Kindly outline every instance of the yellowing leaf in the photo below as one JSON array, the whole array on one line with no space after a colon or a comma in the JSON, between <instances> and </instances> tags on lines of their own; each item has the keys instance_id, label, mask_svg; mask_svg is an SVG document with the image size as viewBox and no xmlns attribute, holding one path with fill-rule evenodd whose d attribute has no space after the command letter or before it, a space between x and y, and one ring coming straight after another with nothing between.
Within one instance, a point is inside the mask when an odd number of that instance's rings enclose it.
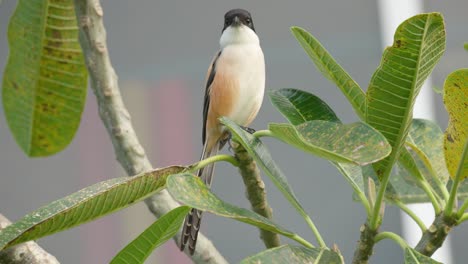
<instances>
[{"instance_id":1,"label":"yellowing leaf","mask_svg":"<svg viewBox=\"0 0 468 264\"><path fill-rule=\"evenodd\" d=\"M459 69L448 76L444 84L444 103L448 112L449 118L449 123L444 136L444 142L445 158L450 175L453 179L455 177L462 155L464 147L468 137L468 69ZM468 177L468 170L466 169L461 173L462 179ZM468 166L464 165L465 168Z\"/></svg>"}]
</instances>

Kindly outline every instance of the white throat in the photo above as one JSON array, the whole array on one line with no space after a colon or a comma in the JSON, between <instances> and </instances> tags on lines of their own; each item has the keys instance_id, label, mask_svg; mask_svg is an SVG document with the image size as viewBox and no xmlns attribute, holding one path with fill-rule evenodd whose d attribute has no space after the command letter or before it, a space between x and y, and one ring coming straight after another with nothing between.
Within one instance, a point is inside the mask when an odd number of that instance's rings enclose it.
<instances>
[{"instance_id":1,"label":"white throat","mask_svg":"<svg viewBox=\"0 0 468 264\"><path fill-rule=\"evenodd\" d=\"M240 25L242 26L233 27L235 26L230 26L224 30L220 39L220 44L221 48L223 48L229 45L236 44L254 44L259 45L259 39L255 32L250 28L244 25Z\"/></svg>"}]
</instances>

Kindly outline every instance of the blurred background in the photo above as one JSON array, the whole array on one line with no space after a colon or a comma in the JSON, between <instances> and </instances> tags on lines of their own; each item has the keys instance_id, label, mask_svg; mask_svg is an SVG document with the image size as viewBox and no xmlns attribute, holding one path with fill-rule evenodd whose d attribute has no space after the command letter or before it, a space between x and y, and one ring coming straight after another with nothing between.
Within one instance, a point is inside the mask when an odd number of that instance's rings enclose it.
<instances>
[{"instance_id":1,"label":"blurred background","mask_svg":"<svg viewBox=\"0 0 468 264\"><path fill-rule=\"evenodd\" d=\"M316 36L337 60L364 89L380 60L381 50L377 4L373 1L289 1L269 0L247 1L160 1L142 0L136 1L102 0L111 59L118 75L124 99L133 119L133 124L154 167L195 162L201 151L202 110L205 72L217 49L225 12L232 8L245 8L251 12L265 55L267 70L267 90L289 87L303 89L318 95L330 105L344 122L355 122L357 118L345 98L335 86L322 76L290 33L289 27L295 25L303 27ZM94 95L90 91L80 127L73 142L67 149L53 157L30 159L17 146L7 126L1 106L0 110L0 212L14 221L37 208L96 182L125 175L115 158L111 143L98 116ZM365 212L361 205L351 201L352 190L334 167L324 160L303 153L275 140L264 139L273 157L282 168L298 197L320 230L328 246L337 243L346 260L350 261L359 236L359 227L365 220ZM108 263L115 254L155 220L143 204L139 204L91 223L40 240L40 245L64 263ZM434 86L442 87L445 76L456 69L467 66L468 55L463 49L463 43L468 40L468 1L424 1L424 10L441 12L445 16L447 32L447 51L432 74ZM215 244L228 261L234 263L264 249L257 228L234 221L206 214L201 229ZM313 236L302 219L274 187L268 178L264 178L275 221L314 242ZM250 208L244 194L244 188L235 168L225 164L218 164L212 191L225 200L243 207ZM14 0L0 1L0 73L4 69L8 53L6 34L9 19L16 5ZM374 263L403 263L402 252L397 245L389 241L384 241L375 247ZM148 263L190 263L189 259L179 252L171 240L155 252ZM454 263L461 263L468 258L466 248L467 226L455 228L451 235ZM265 97L264 104L252 127L263 130L269 122L283 122L283 118ZM401 232L399 213L397 209L388 207L382 229ZM448 120L439 94L434 100L437 121L444 130ZM290 242L286 237L281 242Z\"/></svg>"}]
</instances>

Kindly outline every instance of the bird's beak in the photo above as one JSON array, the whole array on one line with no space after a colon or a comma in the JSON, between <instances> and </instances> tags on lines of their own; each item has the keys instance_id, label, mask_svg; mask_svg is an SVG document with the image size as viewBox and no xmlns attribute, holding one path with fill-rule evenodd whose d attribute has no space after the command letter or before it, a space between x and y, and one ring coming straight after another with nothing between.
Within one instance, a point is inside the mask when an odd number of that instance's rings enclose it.
<instances>
[{"instance_id":1,"label":"bird's beak","mask_svg":"<svg viewBox=\"0 0 468 264\"><path fill-rule=\"evenodd\" d=\"M238 16L235 16L234 18L233 25L238 26L242 23L241 22Z\"/></svg>"}]
</instances>

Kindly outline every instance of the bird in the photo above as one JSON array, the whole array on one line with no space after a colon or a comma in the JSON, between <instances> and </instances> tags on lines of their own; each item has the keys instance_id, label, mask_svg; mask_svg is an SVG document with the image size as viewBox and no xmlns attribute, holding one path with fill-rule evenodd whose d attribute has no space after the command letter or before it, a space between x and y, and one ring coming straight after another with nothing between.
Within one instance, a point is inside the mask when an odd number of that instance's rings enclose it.
<instances>
[{"instance_id":1,"label":"bird","mask_svg":"<svg viewBox=\"0 0 468 264\"><path fill-rule=\"evenodd\" d=\"M258 113L263 101L265 86L265 66L264 55L260 45L260 41L255 30L251 14L243 9L233 9L224 14L224 24L219 42L220 48L212 60L207 73L203 109L203 123L202 138L203 148L201 160L216 155L229 139L230 135L226 128L218 120L221 116L227 117L248 131L252 131L247 127L254 119ZM184 251L187 246L190 254L194 254L203 211L192 208L185 219L180 242L180 250ZM214 162L199 170L197 174L207 186L211 188L214 172Z\"/></svg>"}]
</instances>

